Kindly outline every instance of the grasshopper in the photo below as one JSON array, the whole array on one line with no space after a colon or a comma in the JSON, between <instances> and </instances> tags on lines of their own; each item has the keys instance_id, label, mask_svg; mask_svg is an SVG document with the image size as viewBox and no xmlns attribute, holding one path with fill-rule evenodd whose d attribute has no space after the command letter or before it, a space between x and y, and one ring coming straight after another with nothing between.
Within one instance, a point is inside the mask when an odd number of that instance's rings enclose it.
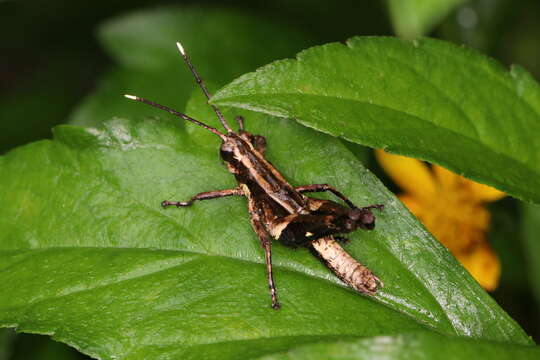
<instances>
[{"instance_id":1,"label":"grasshopper","mask_svg":"<svg viewBox=\"0 0 540 360\"><path fill-rule=\"evenodd\" d=\"M372 230L375 225L375 217L371 210L376 209L382 210L384 206L378 204L359 208L340 192L328 184L315 184L293 187L265 157L266 140L263 136L251 134L244 129L244 118L236 117L239 129L236 133L228 124L219 108L210 103L226 133L161 104L134 95L124 95L128 98L157 108L196 124L217 135L222 141L219 153L225 162L230 173L234 175L238 183L237 188L204 192L195 195L186 201L173 201L165 200L160 204L165 208L170 206L183 207L190 206L196 201L232 196L242 196L246 197L252 227L259 239L265 254L268 284L271 298L272 308L280 309L273 273L271 247L273 238L290 247L310 247L341 280L359 292L370 295L374 294L382 283L369 269L352 258L335 239L343 239L339 234L349 233L357 229ZM208 100L212 97L181 44L177 43L178 50ZM328 192L332 193L344 202L348 208L333 201L307 197L303 193Z\"/></svg>"}]
</instances>

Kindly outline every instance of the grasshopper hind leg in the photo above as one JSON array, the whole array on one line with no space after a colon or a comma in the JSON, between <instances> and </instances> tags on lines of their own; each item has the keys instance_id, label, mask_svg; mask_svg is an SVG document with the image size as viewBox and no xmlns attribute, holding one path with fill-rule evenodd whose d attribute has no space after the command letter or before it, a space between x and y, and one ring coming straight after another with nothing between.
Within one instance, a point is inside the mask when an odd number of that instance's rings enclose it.
<instances>
[{"instance_id":1,"label":"grasshopper hind leg","mask_svg":"<svg viewBox=\"0 0 540 360\"><path fill-rule=\"evenodd\" d=\"M266 266L267 270L267 275L268 285L272 303L272 308L276 310L280 309L281 306L278 300L276 287L274 281L272 264L271 245L271 238L267 233L265 228L261 221L256 216L252 216L251 219L252 226L260 240L261 244L265 253Z\"/></svg>"},{"instance_id":2,"label":"grasshopper hind leg","mask_svg":"<svg viewBox=\"0 0 540 360\"><path fill-rule=\"evenodd\" d=\"M274 281L273 276L272 264L271 253L271 240L268 238L261 242L265 252L268 279L268 283L272 304L272 309L279 310L281 306L277 298L277 292Z\"/></svg>"},{"instance_id":3,"label":"grasshopper hind leg","mask_svg":"<svg viewBox=\"0 0 540 360\"><path fill-rule=\"evenodd\" d=\"M271 298L272 308L276 310L279 310L281 306L278 300L277 291L275 284L273 275L272 258L271 250L272 242L271 244L272 239L268 233L260 217L252 197L248 197L248 208L250 215L250 221L253 229L259 238L262 247L265 253L265 259L266 265L268 286Z\"/></svg>"}]
</instances>

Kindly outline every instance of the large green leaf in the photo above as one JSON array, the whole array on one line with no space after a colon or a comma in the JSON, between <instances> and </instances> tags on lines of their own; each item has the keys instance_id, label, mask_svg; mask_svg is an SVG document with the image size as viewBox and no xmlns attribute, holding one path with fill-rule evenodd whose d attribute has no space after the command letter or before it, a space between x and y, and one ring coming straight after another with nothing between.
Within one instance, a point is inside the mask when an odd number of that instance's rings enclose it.
<instances>
[{"instance_id":1,"label":"large green leaf","mask_svg":"<svg viewBox=\"0 0 540 360\"><path fill-rule=\"evenodd\" d=\"M393 38L353 38L345 45L336 43L312 48L299 54L296 60L278 61L241 77L221 90L214 98L214 103L250 109L285 117L295 118L304 125L354 142L437 163L474 180L494 186L518 198L529 201L540 202L540 142L536 140L540 132L540 88L530 75L517 66L509 72L493 61L469 49L465 49L442 41L427 39L410 42Z\"/></svg>"},{"instance_id":2,"label":"large green leaf","mask_svg":"<svg viewBox=\"0 0 540 360\"><path fill-rule=\"evenodd\" d=\"M396 34L407 39L413 39L426 34L431 31L434 26L446 16L456 7L467 0L387 0L391 20Z\"/></svg>"},{"instance_id":3,"label":"large green leaf","mask_svg":"<svg viewBox=\"0 0 540 360\"><path fill-rule=\"evenodd\" d=\"M118 97L125 93L136 94L143 96L158 96L162 101L180 108L184 107L195 84L189 72L185 71L185 67L174 43L181 41L199 70L204 77L218 84L224 84L238 76L273 60L293 55L304 47L314 44L301 31L241 12L214 8L165 7L152 10L136 11L110 20L99 27L99 37L110 55L116 60L120 68L111 70L99 83L97 91L88 97L73 113L70 122L77 125L95 126L114 116L127 117L150 115L154 113L152 109L138 109L123 101L118 101Z\"/></svg>"},{"instance_id":4,"label":"large green leaf","mask_svg":"<svg viewBox=\"0 0 540 360\"><path fill-rule=\"evenodd\" d=\"M383 336L354 340L327 342L311 345L301 345L286 352L260 357L261 360L305 360L356 360L402 359L431 360L435 359L458 360L479 358L488 359L505 359L509 360L520 359L538 359L540 355L540 348L520 345L510 345L486 341L473 341L466 338L443 336L434 333L420 332L393 336Z\"/></svg>"},{"instance_id":5,"label":"large green leaf","mask_svg":"<svg viewBox=\"0 0 540 360\"><path fill-rule=\"evenodd\" d=\"M386 207L373 232L352 233L347 251L373 269L386 284L374 298L364 297L345 287L307 249L292 250L276 243L273 249L277 283L283 307L280 311L270 310L265 277L264 257L258 241L250 227L244 198L232 198L201 202L188 209L160 209L162 199L184 199L200 191L234 187L234 181L218 160L218 138L191 124L181 127L168 120L151 119L139 121L116 119L105 123L102 130L65 126L56 127L54 141L41 141L15 150L0 159L0 223L1 269L0 326L16 326L21 331L48 334L93 356L104 359L246 358L282 351L301 344L360 336L373 336L429 328L445 334L456 334L525 344L531 342L517 324L487 295L455 260L402 206L339 140L291 122L245 112L249 129L268 137L268 156L294 184L333 183L359 205L382 202ZM190 104L187 111L198 119L217 124L200 94Z\"/></svg>"}]
</instances>

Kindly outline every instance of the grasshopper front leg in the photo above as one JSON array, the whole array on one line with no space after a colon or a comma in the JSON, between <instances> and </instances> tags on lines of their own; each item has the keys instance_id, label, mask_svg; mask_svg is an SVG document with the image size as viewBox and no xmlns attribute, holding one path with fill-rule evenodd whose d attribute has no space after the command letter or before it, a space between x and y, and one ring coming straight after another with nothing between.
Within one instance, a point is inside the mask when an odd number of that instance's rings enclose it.
<instances>
[{"instance_id":1,"label":"grasshopper front leg","mask_svg":"<svg viewBox=\"0 0 540 360\"><path fill-rule=\"evenodd\" d=\"M251 223L253 228L260 240L263 249L265 253L269 289L272 301L272 308L278 310L280 307L277 297L277 292L273 278L273 274L271 252L271 238L268 234L260 218L254 199L250 197L248 191L248 211L249 209ZM195 201L212 199L237 195L242 196L246 195L240 187L232 189L220 190L204 192L195 195L187 201L173 201L165 200L161 203L164 208L170 206L183 207L192 205Z\"/></svg>"},{"instance_id":2,"label":"grasshopper front leg","mask_svg":"<svg viewBox=\"0 0 540 360\"><path fill-rule=\"evenodd\" d=\"M218 190L214 191L202 192L193 196L187 201L172 201L166 200L162 201L161 205L165 208L169 206L183 207L192 205L194 201L201 200L206 200L237 195L242 197L244 194L240 188L233 188L235 189Z\"/></svg>"}]
</instances>

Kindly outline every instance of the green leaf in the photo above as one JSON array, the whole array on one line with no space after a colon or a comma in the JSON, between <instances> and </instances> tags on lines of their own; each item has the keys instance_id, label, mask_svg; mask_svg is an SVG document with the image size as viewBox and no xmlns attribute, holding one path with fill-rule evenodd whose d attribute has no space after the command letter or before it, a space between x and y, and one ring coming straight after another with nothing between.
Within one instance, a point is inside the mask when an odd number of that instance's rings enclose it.
<instances>
[{"instance_id":1,"label":"green leaf","mask_svg":"<svg viewBox=\"0 0 540 360\"><path fill-rule=\"evenodd\" d=\"M363 296L345 286L306 249L291 250L275 242L273 256L282 309L276 312L269 307L263 252L250 226L244 198L230 198L201 202L186 209L162 209L159 204L162 199L185 199L198 192L235 187L235 183L221 163L218 154L219 138L190 123L183 128L168 120L152 119L134 121L119 118L105 123L102 130L65 126L56 127L54 141L42 141L19 148L0 158L0 230L0 282L4 287L0 300L0 326L17 326L19 331L49 334L95 357L105 359L248 358L282 351L303 344L360 336L384 335L429 328L445 334L456 334L517 343L531 343L520 327L487 295L445 249L425 231L403 207L339 140L288 121L244 111L250 131L268 136L268 157L294 185L330 182L359 204L383 203L387 207L378 217L376 231L352 233L346 250L373 270L386 284L374 298ZM216 126L217 121L199 93L188 106L188 114Z\"/></svg>"},{"instance_id":2,"label":"green leaf","mask_svg":"<svg viewBox=\"0 0 540 360\"><path fill-rule=\"evenodd\" d=\"M530 75L517 66L509 72L493 61L469 49L465 49L442 41L427 39L410 42L393 38L352 38L346 45L335 43L309 49L297 55L297 60L278 61L237 79L215 95L213 100L215 104L230 105L295 119L305 125L326 133L369 146L433 162L472 179L498 188L522 200L540 202L540 142L536 140L540 131L540 88Z\"/></svg>"},{"instance_id":3,"label":"green leaf","mask_svg":"<svg viewBox=\"0 0 540 360\"><path fill-rule=\"evenodd\" d=\"M374 359L437 359L456 360L480 358L489 359L537 359L540 355L540 348L535 346L510 345L486 341L473 341L467 338L443 336L435 333L420 332L393 336L383 336L344 341L327 342L311 345L302 345L283 353L260 357L259 360L285 360L289 359L300 360L304 359L315 360L349 360L360 359L365 360Z\"/></svg>"},{"instance_id":4,"label":"green leaf","mask_svg":"<svg viewBox=\"0 0 540 360\"><path fill-rule=\"evenodd\" d=\"M283 308L278 313L269 307L263 266L245 258L182 250L169 250L122 248L73 248L64 247L37 250L21 250L3 253L2 261L20 268L2 276L3 280L18 282L24 281L25 287L8 286L12 299L2 298L1 322L3 326L18 326L19 330L52 335L57 340L65 342L94 357L105 359L115 358L128 359L175 359L189 356L200 359L235 359L246 352L253 356L287 349L298 344L315 342L353 335L363 336L419 329L420 325L403 315L324 280L312 278L307 274L277 266ZM236 252L246 251L237 245Z\"/></svg>"},{"instance_id":5,"label":"green leaf","mask_svg":"<svg viewBox=\"0 0 540 360\"><path fill-rule=\"evenodd\" d=\"M128 101L119 101L118 97L125 93L156 98L161 102L182 109L196 85L178 53L175 43L181 41L204 78L218 84L225 84L238 76L273 60L294 55L298 51L314 43L299 30L256 17L242 12L220 9L193 7L165 7L152 10L136 11L110 20L99 27L99 36L107 51L120 65L120 69L113 69L100 81L97 92L93 93L72 114L70 122L77 125L96 126L114 116L121 117L147 116L155 113L150 109L135 109Z\"/></svg>"},{"instance_id":6,"label":"green leaf","mask_svg":"<svg viewBox=\"0 0 540 360\"><path fill-rule=\"evenodd\" d=\"M391 20L396 34L402 38L411 39L417 38L428 33L453 10L459 5L467 0L439 0L435 1L431 0L387 0Z\"/></svg>"}]
</instances>

